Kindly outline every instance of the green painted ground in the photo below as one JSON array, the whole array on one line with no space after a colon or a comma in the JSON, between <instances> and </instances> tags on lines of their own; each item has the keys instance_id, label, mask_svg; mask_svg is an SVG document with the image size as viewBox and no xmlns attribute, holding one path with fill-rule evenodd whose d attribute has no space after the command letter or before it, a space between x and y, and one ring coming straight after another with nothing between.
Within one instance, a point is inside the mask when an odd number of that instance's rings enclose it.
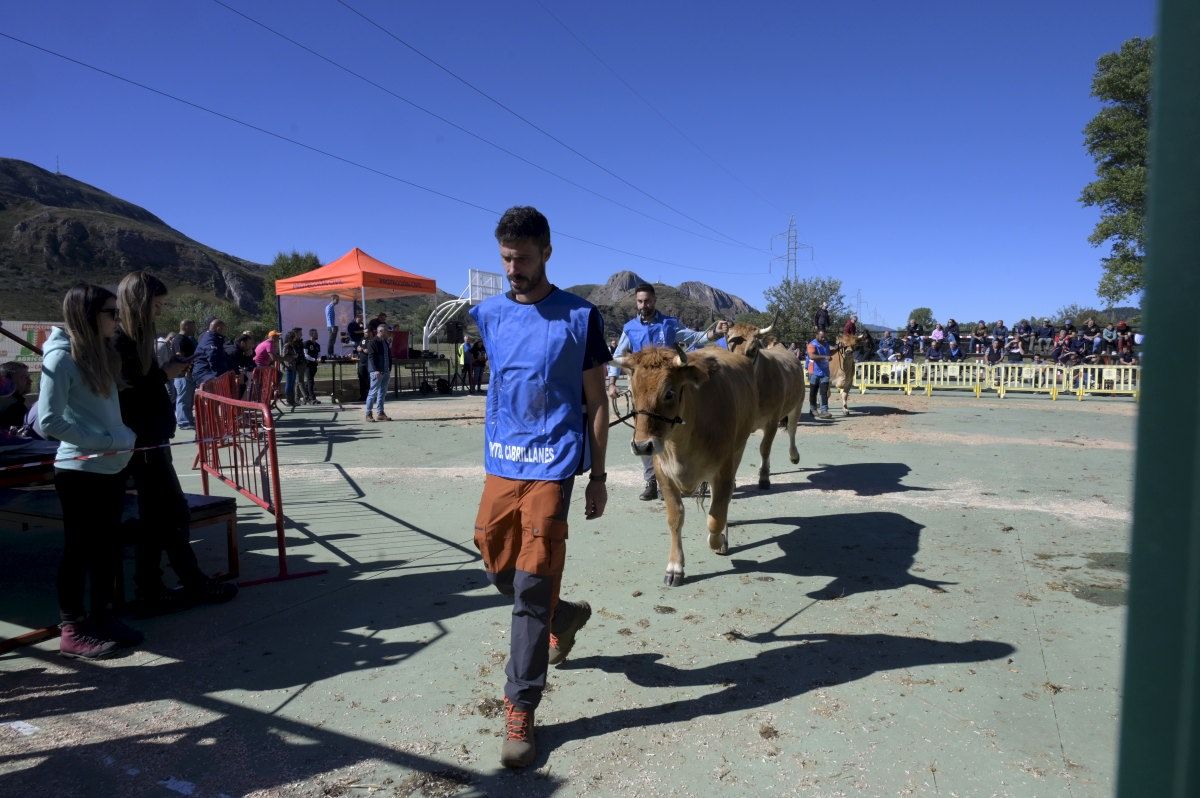
<instances>
[{"instance_id":1,"label":"green painted ground","mask_svg":"<svg viewBox=\"0 0 1200 798\"><path fill-rule=\"evenodd\" d=\"M541 756L529 773L499 772L498 704L507 649L508 609L483 581L470 537L481 483L481 398L456 397L392 402L392 424L363 424L358 410L303 409L283 420L280 438L291 569L328 568L325 576L245 588L235 603L141 623L148 643L124 658L97 663L62 661L49 643L0 658L0 725L0 756L0 792L15 795L517 795L1108 796L1114 768L1136 407L1130 401L915 397L874 393L851 400L859 416L800 427L801 466L788 464L784 442L774 444L774 490L756 490L757 444L748 447L731 513L729 558L706 551L701 513L689 502L686 526L687 584L674 590L660 586L668 547L661 504L637 502L641 473L619 426L610 445L610 505L606 517L589 523L574 509L564 596L589 600L596 612L567 663L554 671L538 719ZM5 585L0 601L0 634L52 618L56 531L4 532L0 539ZM243 501L243 576L275 573L273 526L258 509ZM221 567L222 543L215 529L196 544L210 570ZM198 490L199 478L180 463L186 490Z\"/></svg>"}]
</instances>

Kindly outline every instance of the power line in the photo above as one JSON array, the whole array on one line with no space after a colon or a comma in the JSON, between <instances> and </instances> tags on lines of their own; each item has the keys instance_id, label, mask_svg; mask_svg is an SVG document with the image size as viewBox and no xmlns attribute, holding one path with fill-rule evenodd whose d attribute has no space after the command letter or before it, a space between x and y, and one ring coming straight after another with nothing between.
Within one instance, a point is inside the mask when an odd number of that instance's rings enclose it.
<instances>
[{"instance_id":1,"label":"power line","mask_svg":"<svg viewBox=\"0 0 1200 798\"><path fill-rule=\"evenodd\" d=\"M540 0L532 0L590 55L607 70L631 93L690 145L732 179L762 202L781 214L786 213L781 208L745 182L708 152L689 136L635 88L580 37L557 15Z\"/></svg>"},{"instance_id":2,"label":"power line","mask_svg":"<svg viewBox=\"0 0 1200 798\"><path fill-rule=\"evenodd\" d=\"M756 247L731 236L689 215L651 194L580 151L473 84L406 41L389 29L356 9L344 0L336 0L339 4L457 81L494 104L512 116L625 185L680 216L712 232L749 249L769 254L766 250Z\"/></svg>"},{"instance_id":3,"label":"power line","mask_svg":"<svg viewBox=\"0 0 1200 798\"><path fill-rule=\"evenodd\" d=\"M727 246L740 246L734 243L697 232L649 214L581 184L531 160L395 92L383 85L292 38L261 21L250 16L220 0L211 0L217 5L280 38L338 69L362 81L401 102L517 160L605 201L655 222L696 237Z\"/></svg>"},{"instance_id":4,"label":"power line","mask_svg":"<svg viewBox=\"0 0 1200 798\"><path fill-rule=\"evenodd\" d=\"M386 171L337 154L205 106L97 66L4 32L0 31L1 37L175 102L314 153L363 170L410 187L498 217L502 212L415 182ZM556 235L620 254L652 262L694 271L725 274L754 274L746 272L710 269L644 255L556 230Z\"/></svg>"}]
</instances>

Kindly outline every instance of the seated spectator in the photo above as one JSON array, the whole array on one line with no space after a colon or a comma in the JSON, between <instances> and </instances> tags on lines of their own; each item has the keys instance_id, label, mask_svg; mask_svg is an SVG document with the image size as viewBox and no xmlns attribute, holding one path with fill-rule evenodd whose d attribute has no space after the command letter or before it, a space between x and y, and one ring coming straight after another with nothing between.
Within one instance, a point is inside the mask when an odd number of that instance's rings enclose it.
<instances>
[{"instance_id":1,"label":"seated spectator","mask_svg":"<svg viewBox=\"0 0 1200 798\"><path fill-rule=\"evenodd\" d=\"M843 333L847 335L854 336L858 335L857 320L857 316L852 314L846 322L843 329Z\"/></svg>"},{"instance_id":2,"label":"seated spectator","mask_svg":"<svg viewBox=\"0 0 1200 798\"><path fill-rule=\"evenodd\" d=\"M1044 319L1035 331L1036 343L1036 351L1042 354L1046 354L1053 346L1053 342L1055 331L1053 326L1048 319Z\"/></svg>"},{"instance_id":3,"label":"seated spectator","mask_svg":"<svg viewBox=\"0 0 1200 798\"><path fill-rule=\"evenodd\" d=\"M1052 344L1055 349L1065 344L1069 344L1071 337L1071 335L1065 327L1058 331L1058 333L1054 336Z\"/></svg>"},{"instance_id":4,"label":"seated spectator","mask_svg":"<svg viewBox=\"0 0 1200 798\"><path fill-rule=\"evenodd\" d=\"M900 356L903 362L909 363L913 362L915 352L918 351L917 339L915 335L907 335L901 343L900 352Z\"/></svg>"},{"instance_id":5,"label":"seated spectator","mask_svg":"<svg viewBox=\"0 0 1200 798\"><path fill-rule=\"evenodd\" d=\"M9 361L0 366L0 384L5 384L5 390L0 393L0 430L6 431L11 428L23 428L27 415L26 398L31 388L31 382L27 365L14 361Z\"/></svg>"},{"instance_id":6,"label":"seated spectator","mask_svg":"<svg viewBox=\"0 0 1200 798\"><path fill-rule=\"evenodd\" d=\"M937 363L943 359L942 344L944 343L940 340L931 340L925 356L927 362Z\"/></svg>"},{"instance_id":7,"label":"seated spectator","mask_svg":"<svg viewBox=\"0 0 1200 798\"><path fill-rule=\"evenodd\" d=\"M362 314L360 313L355 315L354 320L347 325L347 334L352 347L357 347L364 339L365 330L362 319ZM332 352L328 354L332 357Z\"/></svg>"},{"instance_id":8,"label":"seated spectator","mask_svg":"<svg viewBox=\"0 0 1200 798\"><path fill-rule=\"evenodd\" d=\"M1009 363L1023 363L1024 359L1024 350L1020 338L1014 335L1010 337L1005 347Z\"/></svg>"},{"instance_id":9,"label":"seated spectator","mask_svg":"<svg viewBox=\"0 0 1200 798\"><path fill-rule=\"evenodd\" d=\"M878 351L880 359L886 361L890 359L896 347L896 342L892 331L888 330L880 341Z\"/></svg>"},{"instance_id":10,"label":"seated spectator","mask_svg":"<svg viewBox=\"0 0 1200 798\"><path fill-rule=\"evenodd\" d=\"M1066 319L1063 323L1062 328L1066 330L1070 335L1074 335L1076 331L1076 327L1072 319Z\"/></svg>"},{"instance_id":11,"label":"seated spectator","mask_svg":"<svg viewBox=\"0 0 1200 798\"><path fill-rule=\"evenodd\" d=\"M976 354L982 354L988 347L988 331L985 323L981 319L972 331L970 342L972 351Z\"/></svg>"},{"instance_id":12,"label":"seated spectator","mask_svg":"<svg viewBox=\"0 0 1200 798\"><path fill-rule=\"evenodd\" d=\"M1091 346L1091 342L1085 335L1084 331L1081 329L1076 331L1075 335L1070 339L1069 344L1072 351L1082 360L1090 354Z\"/></svg>"},{"instance_id":13,"label":"seated spectator","mask_svg":"<svg viewBox=\"0 0 1200 798\"><path fill-rule=\"evenodd\" d=\"M960 337L959 325L955 319L951 318L945 325L945 333L947 342L957 341Z\"/></svg>"},{"instance_id":14,"label":"seated spectator","mask_svg":"<svg viewBox=\"0 0 1200 798\"><path fill-rule=\"evenodd\" d=\"M1085 321L1082 328L1083 333L1089 340L1093 339L1099 335L1101 330L1093 317L1088 317Z\"/></svg>"},{"instance_id":15,"label":"seated spectator","mask_svg":"<svg viewBox=\"0 0 1200 798\"><path fill-rule=\"evenodd\" d=\"M958 340L954 339L949 345L945 358L949 362L961 362L965 360L965 355L959 344Z\"/></svg>"},{"instance_id":16,"label":"seated spectator","mask_svg":"<svg viewBox=\"0 0 1200 798\"><path fill-rule=\"evenodd\" d=\"M921 324L910 318L906 330L906 337L914 338L914 344L916 351L922 351L924 342L924 330Z\"/></svg>"},{"instance_id":17,"label":"seated spectator","mask_svg":"<svg viewBox=\"0 0 1200 798\"><path fill-rule=\"evenodd\" d=\"M943 342L945 339L945 328L940 324L936 324L935 327L929 336L931 343L936 342Z\"/></svg>"},{"instance_id":18,"label":"seated spectator","mask_svg":"<svg viewBox=\"0 0 1200 798\"><path fill-rule=\"evenodd\" d=\"M1022 319L1015 326L1012 332L1020 341L1024 350L1031 353L1033 347L1033 328L1029 321Z\"/></svg>"},{"instance_id":19,"label":"seated spectator","mask_svg":"<svg viewBox=\"0 0 1200 798\"><path fill-rule=\"evenodd\" d=\"M1009 330L1002 320L998 320L994 326L991 333L991 338L1000 342L1002 347L1006 341L1009 335Z\"/></svg>"},{"instance_id":20,"label":"seated spectator","mask_svg":"<svg viewBox=\"0 0 1200 798\"><path fill-rule=\"evenodd\" d=\"M1139 365L1137 358L1131 348L1125 348L1120 350L1117 356L1117 365Z\"/></svg>"},{"instance_id":21,"label":"seated spectator","mask_svg":"<svg viewBox=\"0 0 1200 798\"><path fill-rule=\"evenodd\" d=\"M1114 324L1110 323L1101 331L1102 353L1108 355L1116 353L1117 349L1117 333Z\"/></svg>"},{"instance_id":22,"label":"seated spectator","mask_svg":"<svg viewBox=\"0 0 1200 798\"><path fill-rule=\"evenodd\" d=\"M1004 353L1002 346L1002 339L993 337L991 340L991 344L985 355L987 364L990 365L997 365L1002 360Z\"/></svg>"}]
</instances>

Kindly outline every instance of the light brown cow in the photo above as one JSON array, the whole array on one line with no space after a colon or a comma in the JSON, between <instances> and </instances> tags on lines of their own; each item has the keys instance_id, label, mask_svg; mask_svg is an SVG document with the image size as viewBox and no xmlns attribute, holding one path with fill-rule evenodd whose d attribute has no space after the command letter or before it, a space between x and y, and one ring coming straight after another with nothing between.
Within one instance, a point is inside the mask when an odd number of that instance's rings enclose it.
<instances>
[{"instance_id":1,"label":"light brown cow","mask_svg":"<svg viewBox=\"0 0 1200 798\"><path fill-rule=\"evenodd\" d=\"M853 385L855 370L855 349L863 337L843 333L839 336L835 345L831 347L829 364L830 368L830 387L839 391L842 401L843 415L849 415L848 398Z\"/></svg>"},{"instance_id":2,"label":"light brown cow","mask_svg":"<svg viewBox=\"0 0 1200 798\"><path fill-rule=\"evenodd\" d=\"M799 462L799 454L795 443L796 427L804 404L805 384L803 364L792 352L780 344L765 345L764 336L772 330L773 324L761 329L753 325L735 324L727 331L726 340L730 351L747 357L753 362L758 398L755 426L763 431L760 447L759 489L770 489L770 450L781 419L786 418L790 460L794 464Z\"/></svg>"},{"instance_id":3,"label":"light brown cow","mask_svg":"<svg viewBox=\"0 0 1200 798\"><path fill-rule=\"evenodd\" d=\"M665 502L670 539L670 549L664 583L673 587L683 583L685 560L680 539L684 516L683 496L690 496L703 481L711 484L711 499L707 520L709 547L718 554L728 554L727 514L735 477L747 439L755 427L758 399L751 360L718 347L708 347L691 353L651 347L613 362L629 372L635 418L632 450L638 456L652 455L659 486Z\"/></svg>"}]
</instances>

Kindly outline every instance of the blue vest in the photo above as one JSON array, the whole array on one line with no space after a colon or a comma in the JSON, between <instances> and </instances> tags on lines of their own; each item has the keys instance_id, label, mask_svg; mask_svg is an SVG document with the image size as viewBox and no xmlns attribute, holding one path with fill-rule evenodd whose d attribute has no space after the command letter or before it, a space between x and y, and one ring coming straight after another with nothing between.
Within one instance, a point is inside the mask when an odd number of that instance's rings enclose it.
<instances>
[{"instance_id":1,"label":"blue vest","mask_svg":"<svg viewBox=\"0 0 1200 798\"><path fill-rule=\"evenodd\" d=\"M486 411L484 445L484 466L487 473L505 478L524 480L563 480L590 468L590 454L587 445L582 379L591 304L574 295L556 288L537 304L523 305L503 294L488 299L468 311L478 326L490 359L491 369Z\"/></svg>"},{"instance_id":2,"label":"blue vest","mask_svg":"<svg viewBox=\"0 0 1200 798\"><path fill-rule=\"evenodd\" d=\"M681 327L678 319L656 312L654 319L649 323L643 323L638 316L632 319L624 325L623 330L629 343L631 352L636 352L650 346L655 346L673 348L677 339L677 334Z\"/></svg>"},{"instance_id":3,"label":"blue vest","mask_svg":"<svg viewBox=\"0 0 1200 798\"><path fill-rule=\"evenodd\" d=\"M825 356L825 360L814 360L807 358L808 371L810 375L818 377L829 377L830 373L828 359L830 352L829 346L814 339L809 344L814 347L816 354Z\"/></svg>"}]
</instances>

